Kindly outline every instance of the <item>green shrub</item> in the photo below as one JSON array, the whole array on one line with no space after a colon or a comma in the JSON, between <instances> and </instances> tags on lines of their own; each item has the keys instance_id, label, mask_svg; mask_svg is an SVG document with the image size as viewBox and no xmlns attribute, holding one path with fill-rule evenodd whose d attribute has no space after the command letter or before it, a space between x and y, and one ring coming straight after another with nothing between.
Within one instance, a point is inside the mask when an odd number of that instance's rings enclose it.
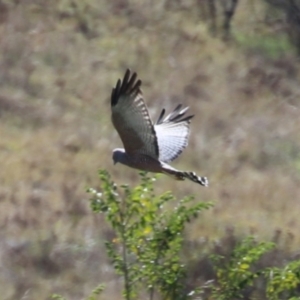
<instances>
[{"instance_id":1,"label":"green shrub","mask_svg":"<svg viewBox=\"0 0 300 300\"><path fill-rule=\"evenodd\" d=\"M261 257L261 256L275 247L274 243L267 243L263 242L259 243L255 242L254 238L250 237L244 240L238 245L235 248L229 258L219 255L212 256L212 258L215 263L217 282L213 287L213 293L214 299L227 300L239 298L243 298L242 293L245 288L253 285L254 280L263 273L263 270L253 271L253 266Z\"/></svg>"},{"instance_id":2,"label":"green shrub","mask_svg":"<svg viewBox=\"0 0 300 300\"><path fill-rule=\"evenodd\" d=\"M119 192L115 183L111 181L109 174L105 171L100 171L101 187L101 193L91 188L91 206L94 212L104 214L116 234L116 238L106 242L107 252L117 273L124 277L124 299L136 299L141 290L146 290L150 299L154 299L154 295L160 294L163 299L188 299L183 287L186 269L182 263L180 257L183 239L183 232L187 223L198 216L198 213L213 206L209 203L198 202L192 203L193 197L186 197L176 203L171 209L168 205L170 201L175 202L175 198L169 191L157 197L153 189L153 178L148 177L145 173L141 173L141 184L132 189L126 185L122 185Z\"/></svg>"},{"instance_id":3,"label":"green shrub","mask_svg":"<svg viewBox=\"0 0 300 300\"><path fill-rule=\"evenodd\" d=\"M265 274L268 280L267 289L267 293L268 299L273 300L287 299L292 300L300 300L300 296L296 297L297 288L300 288L300 260L296 260L289 263L281 269L276 267L269 268ZM299 296L299 291L298 294Z\"/></svg>"},{"instance_id":4,"label":"green shrub","mask_svg":"<svg viewBox=\"0 0 300 300\"><path fill-rule=\"evenodd\" d=\"M188 222L196 218L200 212L211 207L212 203L194 202L194 198L189 196L177 201L169 191L158 196L154 193L153 183L156 178L151 178L145 173L140 173L141 179L141 184L132 189L127 185L117 186L111 179L107 171L101 170L100 175L100 191L89 188L91 208L95 213L103 213L114 232L114 238L106 242L107 253L117 274L122 277L124 285L123 296L125 300L140 299L154 299L175 300L198 299L221 300L244 299L246 289L255 285L259 281L263 288L259 297L272 300L300 300L298 289L300 285L300 261L292 261L282 268L266 266L258 263L262 256L268 252L272 256L270 250L274 249L276 245L270 242L257 242L253 237L249 237L234 245L223 255L224 251L219 251L207 259L213 261L215 273L203 286L193 286L187 289L187 267L183 262L181 255L184 247L184 230ZM86 300L96 300L105 287L101 283ZM51 299L66 300L61 295L53 295Z\"/></svg>"}]
</instances>

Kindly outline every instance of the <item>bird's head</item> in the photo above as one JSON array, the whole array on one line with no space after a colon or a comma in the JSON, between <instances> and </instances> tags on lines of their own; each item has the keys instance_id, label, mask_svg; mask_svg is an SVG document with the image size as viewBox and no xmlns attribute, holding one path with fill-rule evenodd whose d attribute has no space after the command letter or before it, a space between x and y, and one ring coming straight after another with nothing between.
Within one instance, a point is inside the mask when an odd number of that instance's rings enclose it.
<instances>
[{"instance_id":1,"label":"bird's head","mask_svg":"<svg viewBox=\"0 0 300 300\"><path fill-rule=\"evenodd\" d=\"M114 149L113 152L112 158L114 163L115 164L119 162L123 162L122 161L123 156L124 158L125 150L121 148L116 148L118 149Z\"/></svg>"}]
</instances>

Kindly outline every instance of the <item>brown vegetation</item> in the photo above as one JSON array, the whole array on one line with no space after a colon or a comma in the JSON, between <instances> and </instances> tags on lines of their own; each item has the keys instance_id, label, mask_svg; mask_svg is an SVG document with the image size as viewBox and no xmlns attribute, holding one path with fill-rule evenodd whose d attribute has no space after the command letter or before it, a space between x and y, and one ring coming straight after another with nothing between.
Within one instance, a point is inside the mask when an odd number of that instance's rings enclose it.
<instances>
[{"instance_id":1,"label":"brown vegetation","mask_svg":"<svg viewBox=\"0 0 300 300\"><path fill-rule=\"evenodd\" d=\"M269 241L280 231L279 245L281 258L290 256L299 246L300 176L299 63L284 34L276 32L262 22L267 11L263 0L240 1L232 23L233 42L227 44L211 36L205 23L200 20L194 1L178 2L179 9L166 8L158 1L101 1L91 0L41 1L29 0L25 1L1 1L0 26L0 210L0 256L1 260L0 273L1 299L45 299L52 293L60 293L70 299L83 299L100 281L107 284L103 299L120 299L119 284L105 255L104 242L111 234L102 218L90 211L85 188L98 185L97 171L100 167L110 171L115 181L137 185L138 173L125 167L112 165L111 150L122 144L110 121L109 95L112 87L127 67L137 72L143 81L143 89L151 114L157 116L162 106L171 109L178 103L189 105L196 116L193 120L189 147L175 163L178 168L189 169L210 179L210 187L205 189L188 182L177 182L162 176L156 184L159 191L171 190L179 198L187 194L194 194L200 201L215 201L215 207L201 216L188 230L187 237L189 241L201 241L199 251L210 248L215 242L230 248L232 239L250 234ZM234 228L234 234L227 238L229 228ZM206 279L210 271L200 276Z\"/></svg>"}]
</instances>

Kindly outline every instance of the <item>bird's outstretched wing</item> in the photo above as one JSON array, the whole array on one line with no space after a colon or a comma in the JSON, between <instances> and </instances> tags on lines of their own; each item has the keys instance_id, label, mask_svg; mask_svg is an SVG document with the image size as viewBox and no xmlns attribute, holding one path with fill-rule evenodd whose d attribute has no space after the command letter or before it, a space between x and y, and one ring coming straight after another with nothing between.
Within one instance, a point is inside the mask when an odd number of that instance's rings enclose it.
<instances>
[{"instance_id":1,"label":"bird's outstretched wing","mask_svg":"<svg viewBox=\"0 0 300 300\"><path fill-rule=\"evenodd\" d=\"M188 145L189 127L190 121L193 116L194 115L184 116L188 109L188 107L181 109L183 105L178 105L168 116L164 118L165 113L165 109L163 109L157 121L154 126L156 132L159 149L159 160L163 162L167 163L173 160L179 156L182 152L184 148Z\"/></svg>"},{"instance_id":2,"label":"bird's outstretched wing","mask_svg":"<svg viewBox=\"0 0 300 300\"><path fill-rule=\"evenodd\" d=\"M128 154L133 154L138 153L145 154L157 159L159 155L159 149L155 130L152 122L140 88L142 83L141 80L137 80L137 74L135 73L131 74L130 70L127 70L122 81L118 80L115 88L113 88L111 96L112 122L118 132L123 143L125 149Z\"/></svg>"}]
</instances>

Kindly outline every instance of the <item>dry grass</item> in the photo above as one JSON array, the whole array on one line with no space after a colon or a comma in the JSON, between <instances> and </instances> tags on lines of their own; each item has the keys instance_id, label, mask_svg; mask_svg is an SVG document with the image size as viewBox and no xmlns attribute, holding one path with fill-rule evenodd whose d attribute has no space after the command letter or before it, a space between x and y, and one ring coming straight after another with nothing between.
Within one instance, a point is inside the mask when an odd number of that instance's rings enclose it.
<instances>
[{"instance_id":1,"label":"dry grass","mask_svg":"<svg viewBox=\"0 0 300 300\"><path fill-rule=\"evenodd\" d=\"M118 283L107 261L103 244L110 231L106 227L102 218L91 213L84 188L98 185L97 170L103 168L108 169L116 181L137 184L137 172L121 166L112 167L110 155L112 149L121 143L110 122L109 96L111 88L127 67L137 71L143 82L143 89L151 114L157 115L162 107L170 109L179 102L190 106L195 118L192 124L192 133L189 147L173 166L183 169L190 169L209 177L211 184L210 189L202 189L188 182L179 183L162 176L157 183L157 191L171 190L179 198L187 194L195 194L198 200L215 201L215 208L205 214L189 228L188 238L192 240L206 239L207 245L220 240L232 226L237 236L255 234L261 239L271 240L278 229L284 237L290 237L289 251L299 248L299 155L300 141L299 94L299 63L292 53L275 58L243 45L227 44L209 35L205 25L198 20L197 11L191 10L192 0L179 10L166 11L158 0L141 6L138 0L122 7L122 1L110 5L102 1L73 2L78 6L71 5L69 1L55 1L51 4L33 0L18 4L3 4L6 8L2 14L0 28L0 159L1 163L0 180L0 225L1 247L0 286L5 286L1 299L46 299L52 292L61 293L71 299L82 299L100 282L108 283L104 298L119 299ZM252 2L253 8L242 2L235 20L235 33L238 37L257 34L252 25L263 16L263 7L258 0ZM251 20L246 19L250 7L255 10Z\"/></svg>"}]
</instances>

